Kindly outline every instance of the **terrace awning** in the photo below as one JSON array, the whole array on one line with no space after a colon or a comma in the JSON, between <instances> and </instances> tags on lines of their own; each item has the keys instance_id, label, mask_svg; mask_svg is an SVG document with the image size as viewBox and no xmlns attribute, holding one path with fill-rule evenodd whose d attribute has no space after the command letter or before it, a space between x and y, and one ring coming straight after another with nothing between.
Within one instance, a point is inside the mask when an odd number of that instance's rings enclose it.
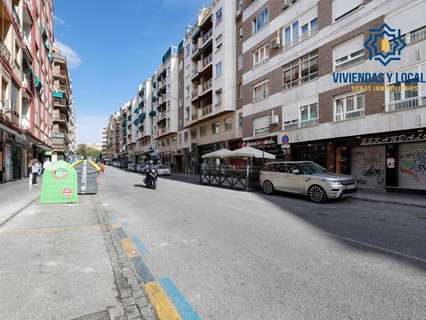
<instances>
[{"instance_id":1,"label":"terrace awning","mask_svg":"<svg viewBox=\"0 0 426 320\"><path fill-rule=\"evenodd\" d=\"M55 98L63 99L64 97L64 92L56 90L54 92L53 90L52 96Z\"/></svg>"},{"instance_id":2,"label":"terrace awning","mask_svg":"<svg viewBox=\"0 0 426 320\"><path fill-rule=\"evenodd\" d=\"M248 158L267 159L276 159L275 155L269 153L261 150L250 147L245 147L238 149L231 152L232 154L229 156L232 158Z\"/></svg>"},{"instance_id":3,"label":"terrace awning","mask_svg":"<svg viewBox=\"0 0 426 320\"><path fill-rule=\"evenodd\" d=\"M210 153L208 153L202 156L203 159L216 159L221 158L219 159L228 158L232 155L232 151L231 151L227 149L221 149Z\"/></svg>"}]
</instances>

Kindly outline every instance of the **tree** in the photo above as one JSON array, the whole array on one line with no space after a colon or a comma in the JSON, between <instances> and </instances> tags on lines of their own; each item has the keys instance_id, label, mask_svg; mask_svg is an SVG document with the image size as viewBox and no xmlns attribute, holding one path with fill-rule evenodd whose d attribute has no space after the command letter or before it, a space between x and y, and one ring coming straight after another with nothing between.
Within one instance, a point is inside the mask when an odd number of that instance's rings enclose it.
<instances>
[{"instance_id":1,"label":"tree","mask_svg":"<svg viewBox=\"0 0 426 320\"><path fill-rule=\"evenodd\" d=\"M96 159L100 159L101 157L101 151L98 150L93 148L87 147L87 145L85 144L80 144L77 149L76 154L81 156L85 159L90 158Z\"/></svg>"}]
</instances>

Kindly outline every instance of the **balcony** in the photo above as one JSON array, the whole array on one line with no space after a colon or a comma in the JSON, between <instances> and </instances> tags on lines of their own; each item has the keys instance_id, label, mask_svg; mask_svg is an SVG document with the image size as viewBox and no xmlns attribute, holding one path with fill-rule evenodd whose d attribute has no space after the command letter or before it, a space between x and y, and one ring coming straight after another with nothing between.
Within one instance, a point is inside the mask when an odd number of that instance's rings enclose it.
<instances>
[{"instance_id":1,"label":"balcony","mask_svg":"<svg viewBox=\"0 0 426 320\"><path fill-rule=\"evenodd\" d=\"M386 112L392 112L401 111L405 110L412 109L426 105L426 96L422 96L418 97L415 97L403 100L393 102L386 104L386 109L385 107Z\"/></svg>"},{"instance_id":2,"label":"balcony","mask_svg":"<svg viewBox=\"0 0 426 320\"><path fill-rule=\"evenodd\" d=\"M157 122L159 122L167 118L167 112L159 112L157 116Z\"/></svg>"},{"instance_id":3,"label":"balcony","mask_svg":"<svg viewBox=\"0 0 426 320\"><path fill-rule=\"evenodd\" d=\"M157 107L159 107L164 103L167 101L168 96L166 95L161 95L158 99L158 103Z\"/></svg>"},{"instance_id":4,"label":"balcony","mask_svg":"<svg viewBox=\"0 0 426 320\"><path fill-rule=\"evenodd\" d=\"M270 132L270 128L268 125L267 127L255 129L254 132L254 136L259 136L267 134L271 133Z\"/></svg>"},{"instance_id":5,"label":"balcony","mask_svg":"<svg viewBox=\"0 0 426 320\"><path fill-rule=\"evenodd\" d=\"M203 119L207 117L213 113L213 107L212 105L208 105L208 106L203 107L198 110L198 118L199 120Z\"/></svg>"},{"instance_id":6,"label":"balcony","mask_svg":"<svg viewBox=\"0 0 426 320\"><path fill-rule=\"evenodd\" d=\"M52 115L52 117L53 121L62 122L66 122L66 116L58 112L54 112Z\"/></svg>"},{"instance_id":7,"label":"balcony","mask_svg":"<svg viewBox=\"0 0 426 320\"><path fill-rule=\"evenodd\" d=\"M316 119L306 120L300 120L296 122L292 122L287 124L284 124L284 130L291 130L309 127L315 126L319 124L319 120L317 117Z\"/></svg>"},{"instance_id":8,"label":"balcony","mask_svg":"<svg viewBox=\"0 0 426 320\"><path fill-rule=\"evenodd\" d=\"M207 67L212 64L213 55L211 53L210 55L203 59L202 62L201 68L200 71L202 71Z\"/></svg>"},{"instance_id":9,"label":"balcony","mask_svg":"<svg viewBox=\"0 0 426 320\"><path fill-rule=\"evenodd\" d=\"M203 95L212 89L212 81L211 79L207 81L203 83L202 82L201 89L201 94L199 95Z\"/></svg>"},{"instance_id":10,"label":"balcony","mask_svg":"<svg viewBox=\"0 0 426 320\"><path fill-rule=\"evenodd\" d=\"M66 79L67 75L66 71L61 69L58 67L54 67L53 70L53 74L54 76L65 77Z\"/></svg>"},{"instance_id":11,"label":"balcony","mask_svg":"<svg viewBox=\"0 0 426 320\"><path fill-rule=\"evenodd\" d=\"M6 46L1 40L0 43L0 53L4 60L5 59L9 64L11 60L11 54L9 50Z\"/></svg>"}]
</instances>

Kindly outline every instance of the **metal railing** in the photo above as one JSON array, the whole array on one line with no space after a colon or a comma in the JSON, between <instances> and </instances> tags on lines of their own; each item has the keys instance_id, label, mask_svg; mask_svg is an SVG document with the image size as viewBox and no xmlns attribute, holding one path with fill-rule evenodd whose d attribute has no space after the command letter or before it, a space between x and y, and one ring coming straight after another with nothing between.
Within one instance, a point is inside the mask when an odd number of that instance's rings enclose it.
<instances>
[{"instance_id":1,"label":"metal railing","mask_svg":"<svg viewBox=\"0 0 426 320\"><path fill-rule=\"evenodd\" d=\"M270 133L270 128L269 126L267 127L256 129L254 131L254 136L262 135Z\"/></svg>"},{"instance_id":2,"label":"metal railing","mask_svg":"<svg viewBox=\"0 0 426 320\"><path fill-rule=\"evenodd\" d=\"M202 118L207 116L211 114L212 114L213 110L213 106L211 105L209 105L199 109L199 118Z\"/></svg>"},{"instance_id":3,"label":"metal railing","mask_svg":"<svg viewBox=\"0 0 426 320\"><path fill-rule=\"evenodd\" d=\"M212 81L211 79L207 81L203 83L202 84L202 93L204 93L212 88Z\"/></svg>"},{"instance_id":4,"label":"metal railing","mask_svg":"<svg viewBox=\"0 0 426 320\"><path fill-rule=\"evenodd\" d=\"M3 58L8 62L10 63L11 54L9 50L6 46L1 40L0 43L0 53Z\"/></svg>"},{"instance_id":5,"label":"metal railing","mask_svg":"<svg viewBox=\"0 0 426 320\"><path fill-rule=\"evenodd\" d=\"M204 46L209 40L212 36L213 32L213 29L210 29L206 34L201 37L202 40L201 45L202 46Z\"/></svg>"},{"instance_id":6,"label":"metal railing","mask_svg":"<svg viewBox=\"0 0 426 320\"><path fill-rule=\"evenodd\" d=\"M210 55L203 59L202 66L204 68L210 64L212 63L212 59L213 57L211 53Z\"/></svg>"},{"instance_id":7,"label":"metal railing","mask_svg":"<svg viewBox=\"0 0 426 320\"><path fill-rule=\"evenodd\" d=\"M415 97L399 101L392 102L387 104L386 107L386 112L402 111L403 110L411 109L426 105L426 96L422 96L418 97Z\"/></svg>"}]
</instances>

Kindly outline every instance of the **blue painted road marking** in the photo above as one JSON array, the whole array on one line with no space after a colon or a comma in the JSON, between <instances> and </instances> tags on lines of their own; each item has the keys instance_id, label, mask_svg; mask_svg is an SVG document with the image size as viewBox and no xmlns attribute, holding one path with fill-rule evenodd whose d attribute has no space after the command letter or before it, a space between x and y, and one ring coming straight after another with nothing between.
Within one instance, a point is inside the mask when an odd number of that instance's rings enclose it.
<instances>
[{"instance_id":1,"label":"blue painted road marking","mask_svg":"<svg viewBox=\"0 0 426 320\"><path fill-rule=\"evenodd\" d=\"M127 238L127 237L123 229L123 228L120 227L116 229L116 232L120 239L124 239Z\"/></svg>"},{"instance_id":2,"label":"blue painted road marking","mask_svg":"<svg viewBox=\"0 0 426 320\"><path fill-rule=\"evenodd\" d=\"M136 271L143 282L145 284L147 283L155 280L154 278L145 264L140 256L136 256L136 257L131 258L131 260L136 270Z\"/></svg>"},{"instance_id":3,"label":"blue painted road marking","mask_svg":"<svg viewBox=\"0 0 426 320\"><path fill-rule=\"evenodd\" d=\"M186 300L185 298L169 278L161 278L159 281L162 287L166 292L168 296L172 301L182 318L182 320L201 320L201 319L191 306Z\"/></svg>"},{"instance_id":4,"label":"blue painted road marking","mask_svg":"<svg viewBox=\"0 0 426 320\"><path fill-rule=\"evenodd\" d=\"M148 253L148 251L141 239L137 236L133 236L132 239L133 242L140 255L144 255L144 254Z\"/></svg>"}]
</instances>

